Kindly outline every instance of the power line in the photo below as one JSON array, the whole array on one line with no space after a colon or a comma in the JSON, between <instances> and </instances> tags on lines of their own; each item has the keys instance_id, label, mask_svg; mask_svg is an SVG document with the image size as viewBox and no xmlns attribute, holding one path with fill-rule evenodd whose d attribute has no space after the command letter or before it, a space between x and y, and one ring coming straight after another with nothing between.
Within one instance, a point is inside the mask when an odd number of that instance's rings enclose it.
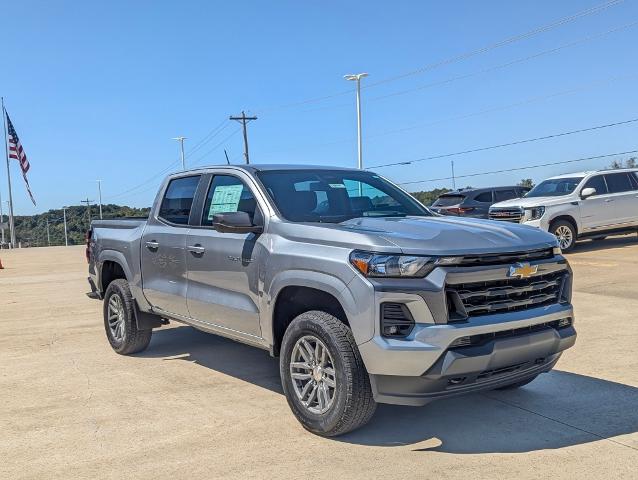
<instances>
[{"instance_id":1,"label":"power line","mask_svg":"<svg viewBox=\"0 0 638 480\"><path fill-rule=\"evenodd\" d=\"M545 163L499 170L479 172L463 175L455 175L454 179L464 178L468 178L487 175L512 172L558 165L567 164L591 160L606 158L623 155L638 153L638 150L630 150L632 151L627 151L601 155L583 158L554 162ZM409 185L413 184L449 180L450 180L454 177L443 177L439 178L436 178L398 183L401 185Z\"/></svg>"},{"instance_id":2,"label":"power line","mask_svg":"<svg viewBox=\"0 0 638 480\"><path fill-rule=\"evenodd\" d=\"M538 141L545 140L581 133L637 122L638 118L622 121L591 127L564 132L537 137L529 139L514 141L506 143L476 148L450 153L426 157L408 161L399 162L377 165L369 167L370 169L392 166L406 165L429 160L438 159L478 152L495 149Z\"/></svg>"},{"instance_id":3,"label":"power line","mask_svg":"<svg viewBox=\"0 0 638 480\"><path fill-rule=\"evenodd\" d=\"M517 64L522 63L569 48L627 29L634 27L638 24L638 20L597 34L592 35L546 50L512 60L508 62L490 67L470 73L456 76L404 90L398 91L375 97L370 97L369 101L376 101L406 94L451 83L457 81L509 67Z\"/></svg>"},{"instance_id":4,"label":"power line","mask_svg":"<svg viewBox=\"0 0 638 480\"><path fill-rule=\"evenodd\" d=\"M224 145L227 141L238 133L243 129L239 128L238 128L231 133L218 143L211 149L201 156L191 164L195 165L198 164L200 161L210 154L215 151L220 147Z\"/></svg>"},{"instance_id":5,"label":"power line","mask_svg":"<svg viewBox=\"0 0 638 480\"><path fill-rule=\"evenodd\" d=\"M475 49L423 66L423 67L367 84L363 88L371 88L401 79L430 71L440 67L449 65L487 52L543 33L573 22L581 18L598 13L624 2L624 0L611 0L598 5L558 19L548 24L542 25L533 29L484 46L480 48ZM298 107L312 103L320 102L353 93L351 89L331 94L320 96L276 106L261 108L256 110L262 112Z\"/></svg>"},{"instance_id":6,"label":"power line","mask_svg":"<svg viewBox=\"0 0 638 480\"><path fill-rule=\"evenodd\" d=\"M563 17L551 23L544 25L520 34L515 35L494 43L456 55L402 74L397 75L368 84L365 88L370 88L411 76L419 74L482 54L502 47L537 35L577 20L583 17L597 13L622 3L625 0L612 0L578 12L569 16Z\"/></svg>"}]
</instances>

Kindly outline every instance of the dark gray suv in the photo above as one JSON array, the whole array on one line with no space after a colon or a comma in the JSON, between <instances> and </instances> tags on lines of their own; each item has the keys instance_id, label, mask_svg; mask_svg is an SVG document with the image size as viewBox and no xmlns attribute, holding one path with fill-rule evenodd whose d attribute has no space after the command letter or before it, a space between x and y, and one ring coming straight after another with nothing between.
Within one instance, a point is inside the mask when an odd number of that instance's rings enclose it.
<instances>
[{"instance_id":1,"label":"dark gray suv","mask_svg":"<svg viewBox=\"0 0 638 480\"><path fill-rule=\"evenodd\" d=\"M530 190L528 187L516 186L504 186L502 187L495 187L475 189L456 190L440 195L432 205L431 210L443 215L459 216L477 218L488 218L489 209L492 204L522 197Z\"/></svg>"}]
</instances>

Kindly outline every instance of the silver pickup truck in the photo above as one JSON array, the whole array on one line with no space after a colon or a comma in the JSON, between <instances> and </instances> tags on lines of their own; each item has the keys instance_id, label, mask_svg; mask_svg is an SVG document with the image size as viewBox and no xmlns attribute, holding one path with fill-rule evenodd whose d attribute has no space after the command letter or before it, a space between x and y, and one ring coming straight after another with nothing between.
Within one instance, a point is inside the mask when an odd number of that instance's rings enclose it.
<instances>
[{"instance_id":1,"label":"silver pickup truck","mask_svg":"<svg viewBox=\"0 0 638 480\"><path fill-rule=\"evenodd\" d=\"M572 273L553 235L528 226L436 215L394 184L370 171L306 166L260 165L212 167L170 175L162 184L148 218L94 221L86 239L91 296L102 299L107 340L118 354L132 354L148 348L153 329L171 320L259 347L280 358L281 383L291 410L306 429L326 437L342 434L363 425L372 417L377 402L420 406L437 399L488 389L520 387L554 366L563 351L574 344L576 336L571 298Z\"/></svg>"}]
</instances>

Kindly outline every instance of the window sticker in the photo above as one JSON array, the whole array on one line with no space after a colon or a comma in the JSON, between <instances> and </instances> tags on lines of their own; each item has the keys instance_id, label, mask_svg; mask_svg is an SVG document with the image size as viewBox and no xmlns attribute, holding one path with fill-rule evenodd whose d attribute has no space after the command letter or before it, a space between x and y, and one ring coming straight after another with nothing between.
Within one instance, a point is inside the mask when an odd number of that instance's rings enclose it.
<instances>
[{"instance_id":1,"label":"window sticker","mask_svg":"<svg viewBox=\"0 0 638 480\"><path fill-rule=\"evenodd\" d=\"M243 184L237 185L227 185L217 186L214 191L208 214L208 220L212 220L214 214L220 213L233 212L237 211L243 188Z\"/></svg>"},{"instance_id":2,"label":"window sticker","mask_svg":"<svg viewBox=\"0 0 638 480\"><path fill-rule=\"evenodd\" d=\"M347 187L343 184L339 183L335 184L331 183L329 185L331 188L344 189Z\"/></svg>"}]
</instances>

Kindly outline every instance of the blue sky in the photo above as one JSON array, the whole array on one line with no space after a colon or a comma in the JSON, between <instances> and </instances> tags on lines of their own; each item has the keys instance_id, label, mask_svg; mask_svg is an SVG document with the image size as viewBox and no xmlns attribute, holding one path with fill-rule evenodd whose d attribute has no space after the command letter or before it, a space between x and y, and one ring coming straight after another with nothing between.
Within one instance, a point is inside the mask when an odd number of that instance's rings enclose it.
<instances>
[{"instance_id":1,"label":"blue sky","mask_svg":"<svg viewBox=\"0 0 638 480\"><path fill-rule=\"evenodd\" d=\"M31 206L15 162L11 164L16 214L29 214L97 198L96 178L102 179L104 202L143 206L151 204L162 173L178 159L177 135L185 135L187 152L216 127L225 128L187 158L187 166L224 163L224 147L233 162L242 162L242 140L237 125L226 118L243 110L260 117L248 127L252 163L297 163L356 166L356 124L353 84L342 79L343 74L368 71L367 86L496 43L606 1L470 1L264 2L160 1L60 2L0 0L4 16L0 69L0 91L32 165L29 178L39 206ZM430 156L638 118L638 23L638 1L627 1L517 42L416 74L363 89L364 164L368 166ZM454 157L456 175L565 160L638 149L637 123L577 135ZM610 160L606 159L461 180L457 184L479 186L514 183L524 176L539 180L550 175L605 166ZM450 158L377 170L398 183L450 176ZM451 186L450 180L409 185L409 191ZM575 42L581 43L502 68L492 68ZM7 198L5 165L0 172L0 192ZM468 74L472 76L420 89L414 89ZM407 90L415 90L402 95L377 98ZM298 103L327 96L326 100Z\"/></svg>"}]
</instances>

